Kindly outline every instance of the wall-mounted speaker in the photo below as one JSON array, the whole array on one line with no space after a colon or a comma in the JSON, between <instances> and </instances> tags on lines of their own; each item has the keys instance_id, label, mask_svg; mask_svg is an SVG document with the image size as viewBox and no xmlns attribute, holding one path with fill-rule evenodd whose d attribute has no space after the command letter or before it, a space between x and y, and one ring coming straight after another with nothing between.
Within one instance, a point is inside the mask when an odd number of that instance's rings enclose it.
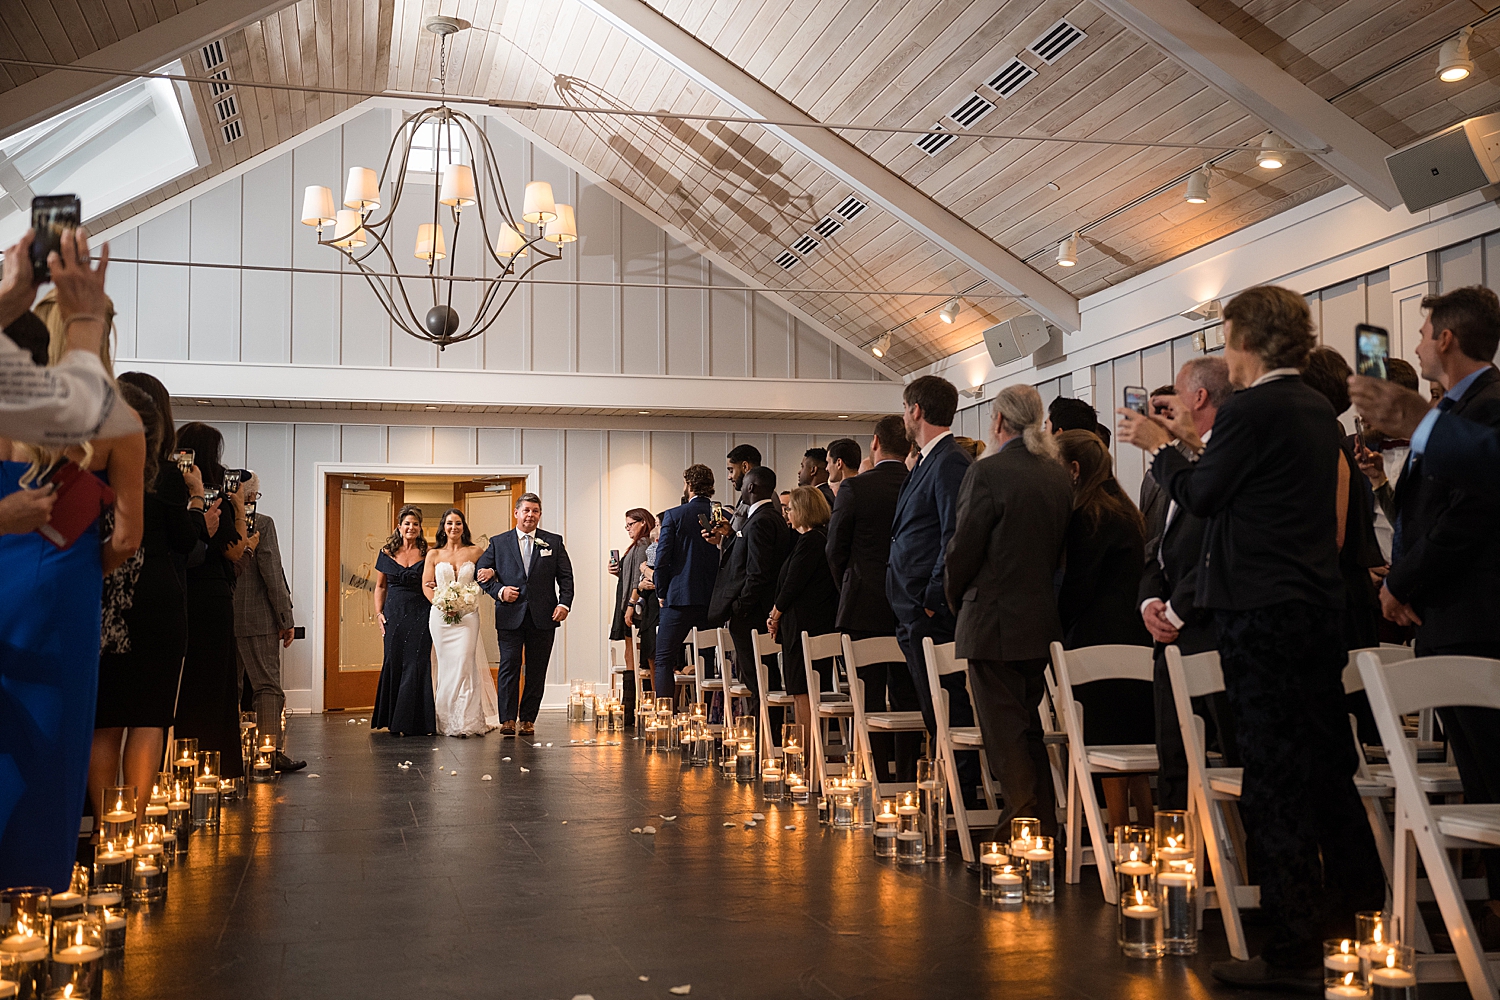
<instances>
[{"instance_id":1,"label":"wall-mounted speaker","mask_svg":"<svg viewBox=\"0 0 1500 1000\"><path fill-rule=\"evenodd\" d=\"M1045 322L1039 315L1029 314L1013 318L989 328L982 334L994 366L999 366L1032 354L1047 346L1055 334L1060 336L1056 328Z\"/></svg>"},{"instance_id":2,"label":"wall-mounted speaker","mask_svg":"<svg viewBox=\"0 0 1500 1000\"><path fill-rule=\"evenodd\" d=\"M1469 119L1410 144L1385 158L1387 166L1408 210L1417 212L1500 181L1500 113Z\"/></svg>"}]
</instances>

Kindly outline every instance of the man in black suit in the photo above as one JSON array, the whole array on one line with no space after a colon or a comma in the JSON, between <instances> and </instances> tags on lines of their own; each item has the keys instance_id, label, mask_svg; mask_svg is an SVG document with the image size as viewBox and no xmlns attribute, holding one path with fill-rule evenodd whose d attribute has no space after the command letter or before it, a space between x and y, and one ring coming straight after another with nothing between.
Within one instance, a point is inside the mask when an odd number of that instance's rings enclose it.
<instances>
[{"instance_id":1,"label":"man in black suit","mask_svg":"<svg viewBox=\"0 0 1500 1000\"><path fill-rule=\"evenodd\" d=\"M991 435L997 446L994 453L969 467L959 494L955 530L946 548L946 603L958 609L955 654L968 660L968 672L991 774L998 780L1005 800L996 836L1008 836L1012 817L1037 816L1045 835L1056 835L1056 802L1038 709L1044 691L1050 643L1064 638L1052 581L1062 561L1073 504L1072 478L1057 459L1057 445L1044 426L1041 397L1029 384L1002 388L994 402Z\"/></svg>"},{"instance_id":2,"label":"man in black suit","mask_svg":"<svg viewBox=\"0 0 1500 1000\"><path fill-rule=\"evenodd\" d=\"M1154 685L1156 736L1159 763L1158 788L1161 809L1183 810L1188 807L1188 763L1164 656L1166 646L1175 643L1185 656L1215 649L1218 643L1211 610L1196 606L1196 586L1206 521L1172 502L1157 486L1162 524L1148 549L1139 591L1141 615L1155 642ZM1171 393L1152 395L1167 402L1166 417L1186 413L1201 441L1208 442L1218 408L1233 395L1226 363L1221 357L1207 356L1188 360L1179 371ZM1217 712L1209 705L1209 717L1219 723L1220 743L1237 759L1221 727L1229 714ZM1145 484L1156 485L1148 474L1143 481L1143 496Z\"/></svg>"},{"instance_id":3,"label":"man in black suit","mask_svg":"<svg viewBox=\"0 0 1500 1000\"><path fill-rule=\"evenodd\" d=\"M1381 908L1386 893L1380 862L1353 778L1357 764L1340 676L1347 657L1342 635L1343 584L1339 566L1336 507L1341 432L1327 399L1304 383L1298 371L1317 342L1305 298L1275 285L1242 291L1224 308L1225 355L1232 383L1244 387L1220 408L1202 457L1193 463L1169 444L1174 436L1200 444L1187 416L1170 423L1121 408L1120 439L1149 452L1151 473L1179 506L1207 522L1194 600L1214 612L1220 656L1244 771L1241 810L1258 853L1262 904L1274 929L1260 956L1248 962L1215 962L1215 978L1245 988L1314 990L1321 979L1321 941L1346 934L1355 911Z\"/></svg>"},{"instance_id":4,"label":"man in black suit","mask_svg":"<svg viewBox=\"0 0 1500 1000\"><path fill-rule=\"evenodd\" d=\"M1500 658L1500 536L1500 495L1433 477L1420 453L1396 487L1394 557L1380 596L1384 616L1397 623L1414 625L1417 656L1460 655ZM1448 420L1456 417L1493 428L1500 428L1500 376L1490 361L1500 343L1500 299L1486 287L1467 287L1422 300L1428 313L1416 351L1422 377L1441 383L1446 393L1433 412ZM1500 710L1454 706L1438 710L1463 782L1466 803L1500 803ZM1500 900L1500 850L1485 853L1492 900ZM1425 451L1426 440L1416 439L1412 451Z\"/></svg>"},{"instance_id":5,"label":"man in black suit","mask_svg":"<svg viewBox=\"0 0 1500 1000\"><path fill-rule=\"evenodd\" d=\"M1058 396L1048 406L1048 423L1051 433L1056 434L1066 430L1078 429L1094 432L1099 425L1097 410L1086 401L1070 397Z\"/></svg>"},{"instance_id":6,"label":"man in black suit","mask_svg":"<svg viewBox=\"0 0 1500 1000\"><path fill-rule=\"evenodd\" d=\"M1142 478L1138 496L1138 506L1142 513L1146 527L1148 562L1162 532L1169 504L1169 500L1152 477L1147 475ZM1176 392L1175 384L1168 384L1153 390L1150 395L1149 408L1151 414L1170 417Z\"/></svg>"},{"instance_id":7,"label":"man in black suit","mask_svg":"<svg viewBox=\"0 0 1500 1000\"><path fill-rule=\"evenodd\" d=\"M726 455L726 473L730 489L726 506L731 506L733 510L730 527L736 532L742 527L748 503L742 495L744 476L750 469L761 466L762 456L758 449L748 444L739 444Z\"/></svg>"},{"instance_id":8,"label":"man in black suit","mask_svg":"<svg viewBox=\"0 0 1500 1000\"><path fill-rule=\"evenodd\" d=\"M515 736L518 717L520 735L531 735L545 691L547 668L559 625L567 618L574 596L574 579L570 561L561 535L537 528L541 513L541 501L535 493L522 493L515 509L516 528L494 537L476 565L476 581L497 601L495 612L500 659L498 682L502 736ZM522 693L523 649L526 684Z\"/></svg>"},{"instance_id":9,"label":"man in black suit","mask_svg":"<svg viewBox=\"0 0 1500 1000\"><path fill-rule=\"evenodd\" d=\"M836 495L841 483L858 475L862 459L862 451L859 444L851 438L839 438L830 442L827 449L828 467L828 484L833 495Z\"/></svg>"},{"instance_id":10,"label":"man in black suit","mask_svg":"<svg viewBox=\"0 0 1500 1000\"><path fill-rule=\"evenodd\" d=\"M901 487L893 520L886 586L888 600L897 620L897 637L902 647L929 733L936 735L936 724L922 645L923 638L931 637L936 646L954 641L955 618L944 592L945 554L956 524L959 489L972 460L956 443L950 430L959 395L952 384L938 376L921 376L906 385L903 392L903 419L908 438L919 450L917 463ZM957 726L973 725L972 710L960 678L950 697L950 724Z\"/></svg>"},{"instance_id":11,"label":"man in black suit","mask_svg":"<svg viewBox=\"0 0 1500 1000\"><path fill-rule=\"evenodd\" d=\"M854 640L897 634L898 623L887 596L885 587L895 512L901 488L908 475L903 459L910 449L902 417L892 414L877 421L871 443L872 470L841 480L832 512L825 554L840 592L836 627ZM918 710L921 705L905 662L861 666L858 671L865 690L865 710L874 712ZM870 733L871 749L878 775L885 781L890 761L896 760L896 781L914 781L919 735L913 734ZM853 468L859 465L858 450L853 456ZM830 444L830 455L834 455L837 441Z\"/></svg>"},{"instance_id":12,"label":"man in black suit","mask_svg":"<svg viewBox=\"0 0 1500 1000\"><path fill-rule=\"evenodd\" d=\"M743 492L748 505L743 526L721 542L720 563L708 616L709 624L726 621L734 645L736 670L741 681L752 692L752 709L758 711L760 694L755 666L753 631L766 629L766 622L774 605L776 586L781 567L792 549L791 531L780 510L776 498L776 477L774 471L764 466L757 466L744 473Z\"/></svg>"},{"instance_id":13,"label":"man in black suit","mask_svg":"<svg viewBox=\"0 0 1500 1000\"><path fill-rule=\"evenodd\" d=\"M706 627L720 553L704 537L702 521L710 516L713 508L710 498L716 490L712 469L700 463L684 469L684 503L662 514L656 550L654 582L660 604L656 639L653 690L659 697L673 697L675 690L674 672L683 666L684 643L692 628Z\"/></svg>"},{"instance_id":14,"label":"man in black suit","mask_svg":"<svg viewBox=\"0 0 1500 1000\"><path fill-rule=\"evenodd\" d=\"M806 450L798 468L797 486L812 486L818 488L831 507L836 495L829 483L829 455L827 449L814 447Z\"/></svg>"}]
</instances>

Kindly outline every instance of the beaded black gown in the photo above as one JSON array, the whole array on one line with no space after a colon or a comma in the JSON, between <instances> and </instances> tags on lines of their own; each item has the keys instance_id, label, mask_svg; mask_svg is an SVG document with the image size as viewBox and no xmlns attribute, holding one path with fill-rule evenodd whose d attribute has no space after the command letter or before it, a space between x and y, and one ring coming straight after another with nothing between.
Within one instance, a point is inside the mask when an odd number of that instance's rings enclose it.
<instances>
[{"instance_id":1,"label":"beaded black gown","mask_svg":"<svg viewBox=\"0 0 1500 1000\"><path fill-rule=\"evenodd\" d=\"M431 669L432 641L428 626L430 604L422 588L423 562L404 568L386 552L380 552L375 567L386 576L388 589L383 608L385 617L384 658L371 720L371 729L387 728L393 735L433 735L437 728Z\"/></svg>"}]
</instances>

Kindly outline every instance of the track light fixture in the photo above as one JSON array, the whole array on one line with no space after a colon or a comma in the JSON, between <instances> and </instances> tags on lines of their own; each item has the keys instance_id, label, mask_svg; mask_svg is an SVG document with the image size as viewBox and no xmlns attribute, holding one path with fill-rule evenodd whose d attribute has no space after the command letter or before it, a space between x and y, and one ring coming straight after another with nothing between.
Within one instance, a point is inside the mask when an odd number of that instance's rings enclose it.
<instances>
[{"instance_id":1,"label":"track light fixture","mask_svg":"<svg viewBox=\"0 0 1500 1000\"><path fill-rule=\"evenodd\" d=\"M1282 168L1286 161L1286 153L1280 148L1281 142L1274 133L1267 133L1262 142L1261 147L1257 155L1257 166L1263 169L1273 170Z\"/></svg>"},{"instance_id":2,"label":"track light fixture","mask_svg":"<svg viewBox=\"0 0 1500 1000\"><path fill-rule=\"evenodd\" d=\"M941 310L940 315L941 320L946 324L950 324L954 323L960 311L960 305L959 300L955 298L951 301Z\"/></svg>"},{"instance_id":3,"label":"track light fixture","mask_svg":"<svg viewBox=\"0 0 1500 1000\"><path fill-rule=\"evenodd\" d=\"M1077 262L1077 251L1079 235L1076 231L1061 241L1058 247L1057 262L1060 266L1067 267L1075 266Z\"/></svg>"},{"instance_id":4,"label":"track light fixture","mask_svg":"<svg viewBox=\"0 0 1500 1000\"><path fill-rule=\"evenodd\" d=\"M1451 83L1462 81L1470 76L1474 68L1469 49L1469 41L1473 31L1472 27L1465 27L1454 37L1444 42L1440 49L1438 65L1438 77L1442 82Z\"/></svg>"},{"instance_id":5,"label":"track light fixture","mask_svg":"<svg viewBox=\"0 0 1500 1000\"><path fill-rule=\"evenodd\" d=\"M884 358L889 351L892 340L892 333L887 330L870 348L872 354L877 358Z\"/></svg>"},{"instance_id":6,"label":"track light fixture","mask_svg":"<svg viewBox=\"0 0 1500 1000\"><path fill-rule=\"evenodd\" d=\"M1185 195L1185 201L1194 204L1203 204L1209 200L1209 185L1211 177L1211 167L1206 164L1198 170L1193 172L1188 178Z\"/></svg>"}]
</instances>

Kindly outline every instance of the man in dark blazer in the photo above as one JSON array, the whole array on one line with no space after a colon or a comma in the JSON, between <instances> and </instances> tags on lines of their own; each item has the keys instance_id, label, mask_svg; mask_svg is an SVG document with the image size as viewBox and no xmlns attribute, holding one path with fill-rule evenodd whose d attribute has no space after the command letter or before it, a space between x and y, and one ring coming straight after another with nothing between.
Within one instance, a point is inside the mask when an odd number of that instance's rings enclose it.
<instances>
[{"instance_id":1,"label":"man in dark blazer","mask_svg":"<svg viewBox=\"0 0 1500 1000\"><path fill-rule=\"evenodd\" d=\"M742 493L748 505L743 526L724 541L708 618L710 622L727 621L735 652L736 674L752 694L752 709L758 712L760 695L755 665L754 630L764 631L774 603L779 573L792 548L791 531L776 502L776 475L769 467L758 466L745 473Z\"/></svg>"},{"instance_id":2,"label":"man in dark blazer","mask_svg":"<svg viewBox=\"0 0 1500 1000\"><path fill-rule=\"evenodd\" d=\"M1418 454L1395 487L1396 520L1392 564L1380 596L1385 617L1400 624L1414 624L1417 656L1460 655L1500 658L1500 515L1500 493L1459 486L1431 474L1424 454ZM1492 428L1500 428L1500 376L1490 361L1500 343L1500 299L1486 287L1467 287L1422 300L1428 313L1416 351L1422 377L1440 382L1446 393L1434 411L1448 421L1460 418ZM1454 706L1438 710L1462 779L1466 803L1500 803L1500 710ZM1500 851L1486 851L1485 858L1492 900L1500 900ZM1414 439L1412 452L1426 451L1426 441Z\"/></svg>"},{"instance_id":3,"label":"man in dark blazer","mask_svg":"<svg viewBox=\"0 0 1500 1000\"><path fill-rule=\"evenodd\" d=\"M695 464L684 470L685 503L663 513L657 542L654 580L660 604L653 683L654 690L659 696L673 697L675 689L674 673L683 666L685 640L692 628L707 627L707 615L713 592L720 552L704 538L703 523L711 514L713 507L710 498L715 491L714 473L707 465Z\"/></svg>"},{"instance_id":4,"label":"man in dark blazer","mask_svg":"<svg viewBox=\"0 0 1500 1000\"><path fill-rule=\"evenodd\" d=\"M1154 544L1148 547L1139 593L1141 615L1155 642L1154 687L1156 738L1159 764L1158 785L1161 809L1188 809L1188 763L1165 659L1166 646L1174 643L1185 656L1217 649L1217 637L1211 610L1197 606L1195 592L1206 521L1175 504L1157 487L1163 523ZM1200 439L1208 441L1218 409L1232 394L1226 362L1218 356L1189 359L1178 372L1174 392L1161 397L1169 401L1167 415L1175 417L1179 411L1188 414ZM1215 721L1222 748L1232 760L1239 757L1223 727L1230 714L1217 711L1215 701L1204 706L1209 718ZM1144 478L1143 484L1156 484L1149 475Z\"/></svg>"},{"instance_id":5,"label":"man in dark blazer","mask_svg":"<svg viewBox=\"0 0 1500 1000\"><path fill-rule=\"evenodd\" d=\"M890 415L877 420L871 445L873 469L841 480L833 507L825 552L835 581L841 589L836 627L855 640L896 634L898 624L885 590L892 531L898 498L908 473L903 460L910 447L901 415ZM920 703L909 671L905 663L875 664L858 668L865 692L865 710L874 712L919 710ZM920 741L918 734L870 733L871 752L881 780L886 780L887 768L894 757L897 766L896 781L915 781L915 762Z\"/></svg>"},{"instance_id":6,"label":"man in dark blazer","mask_svg":"<svg viewBox=\"0 0 1500 1000\"><path fill-rule=\"evenodd\" d=\"M936 735L936 725L922 643L929 636L937 646L954 640L955 617L944 594L945 552L955 529L959 489L972 460L955 442L950 430L959 397L954 385L938 376L921 376L906 385L903 392L903 420L908 439L920 449L919 460L901 487L893 520L886 584L887 598L897 621L897 633L929 732ZM960 678L950 697L950 724L957 726L972 725L972 710Z\"/></svg>"},{"instance_id":7,"label":"man in dark blazer","mask_svg":"<svg viewBox=\"0 0 1500 1000\"><path fill-rule=\"evenodd\" d=\"M1195 592L1197 606L1213 609L1223 671L1244 770L1241 809L1260 861L1261 902L1273 930L1255 960L1214 963L1214 977L1242 988L1315 990L1322 973L1321 944L1330 929L1351 926L1354 911L1382 907L1386 889L1378 855L1353 778L1357 763L1340 675L1347 659L1342 624L1344 593L1337 538L1336 498L1342 433L1327 399L1304 383L1298 371L1317 342L1305 298L1285 288L1262 286L1243 291L1225 306L1225 359L1238 391L1217 411L1212 436L1196 463L1169 445L1174 436L1196 444L1196 433L1187 421L1160 421L1121 408L1120 439L1150 453L1150 472L1179 506L1205 519L1205 536Z\"/></svg>"},{"instance_id":8,"label":"man in dark blazer","mask_svg":"<svg viewBox=\"0 0 1500 1000\"><path fill-rule=\"evenodd\" d=\"M1073 503L1072 478L1057 459L1056 444L1046 430L1040 395L1028 384L1003 388L994 400L991 436L997 446L994 453L970 467L958 496L956 527L947 545L945 589L947 603L957 609L955 655L968 659L968 673L990 770L1001 786L1004 804L996 834L1008 836L1012 817L1035 816L1048 836L1056 833L1056 802L1038 709L1044 690L1050 643L1064 638L1052 581L1062 561Z\"/></svg>"},{"instance_id":9,"label":"man in dark blazer","mask_svg":"<svg viewBox=\"0 0 1500 1000\"><path fill-rule=\"evenodd\" d=\"M811 486L817 488L831 506L835 498L835 493L829 482L829 451L821 447L814 447L806 450L798 468L797 479L797 486Z\"/></svg>"},{"instance_id":10,"label":"man in dark blazer","mask_svg":"<svg viewBox=\"0 0 1500 1000\"><path fill-rule=\"evenodd\" d=\"M567 618L574 596L574 576L562 536L537 528L541 513L541 500L535 493L522 493L515 508L516 528L493 537L476 567L476 580L496 601L495 615L500 659L498 685L502 736L516 736L518 720L521 735L531 735L545 691L547 670L558 627ZM525 683L522 690L523 650Z\"/></svg>"}]
</instances>

